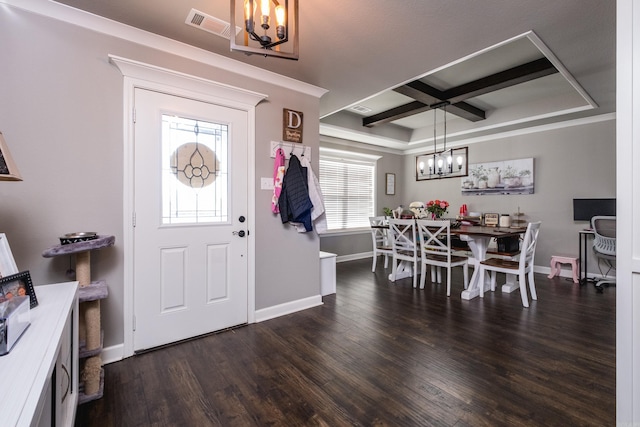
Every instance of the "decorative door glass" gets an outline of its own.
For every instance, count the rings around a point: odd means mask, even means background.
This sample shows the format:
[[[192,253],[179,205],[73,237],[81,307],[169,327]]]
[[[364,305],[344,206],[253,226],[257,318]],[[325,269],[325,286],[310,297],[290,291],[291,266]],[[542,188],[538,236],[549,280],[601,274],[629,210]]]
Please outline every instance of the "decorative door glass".
[[[163,114],[162,122],[162,225],[228,222],[228,125]]]

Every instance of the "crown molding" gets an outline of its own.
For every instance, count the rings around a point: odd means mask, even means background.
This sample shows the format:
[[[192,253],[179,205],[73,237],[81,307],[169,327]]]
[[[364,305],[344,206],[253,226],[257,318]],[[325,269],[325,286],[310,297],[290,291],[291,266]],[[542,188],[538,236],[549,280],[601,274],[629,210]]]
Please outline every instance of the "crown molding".
[[[329,91],[319,87],[220,55],[130,26],[49,0],[0,0],[0,4],[19,9],[117,38],[188,59],[221,69],[256,80],[319,98]]]

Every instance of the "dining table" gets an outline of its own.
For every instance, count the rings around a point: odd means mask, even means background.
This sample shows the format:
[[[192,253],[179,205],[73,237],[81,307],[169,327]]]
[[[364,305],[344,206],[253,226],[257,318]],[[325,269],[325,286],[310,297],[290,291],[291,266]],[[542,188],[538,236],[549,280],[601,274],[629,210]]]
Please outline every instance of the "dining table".
[[[519,236],[526,232],[526,227],[507,227],[472,225],[466,225],[462,224],[451,228],[449,233],[459,237],[461,241],[466,241],[473,256],[469,258],[469,263],[474,267],[467,289],[463,290],[461,294],[462,299],[469,300],[479,296],[480,290],[479,263],[487,259],[490,244],[492,238],[497,238]],[[390,272],[389,280],[393,282],[405,278],[412,277],[414,273],[411,263],[402,261],[397,269],[395,277]],[[504,293],[510,293],[518,289],[517,275],[507,274],[505,282],[500,289]],[[517,255],[519,253],[497,253],[497,256],[510,257]],[[375,227],[389,229],[388,225],[375,226]],[[484,286],[485,292],[489,290],[491,286]],[[481,279],[487,283],[487,277]]]
[[[480,292],[480,280],[486,280],[486,277],[482,278],[479,277],[479,263],[486,260],[490,243],[492,238],[497,238],[517,236],[526,233],[526,228],[499,227],[472,225],[461,225],[451,229],[451,234],[456,235],[463,241],[467,242],[473,258],[469,258],[469,263],[475,268],[469,282],[468,288],[461,292],[461,299],[469,300],[479,296]],[[514,291],[519,288],[516,275],[507,274],[505,284],[501,287],[503,293],[509,293]],[[490,286],[485,286],[486,291],[490,289]],[[499,255],[510,256],[510,254],[501,254]]]

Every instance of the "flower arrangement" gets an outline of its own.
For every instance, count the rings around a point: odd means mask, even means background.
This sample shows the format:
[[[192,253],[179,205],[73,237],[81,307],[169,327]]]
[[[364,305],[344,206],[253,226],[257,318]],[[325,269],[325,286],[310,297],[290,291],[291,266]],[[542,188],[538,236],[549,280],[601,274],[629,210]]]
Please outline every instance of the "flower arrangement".
[[[426,210],[431,213],[433,218],[439,218],[446,213],[449,206],[448,202],[444,200],[439,200],[438,199],[427,202],[426,206]]]

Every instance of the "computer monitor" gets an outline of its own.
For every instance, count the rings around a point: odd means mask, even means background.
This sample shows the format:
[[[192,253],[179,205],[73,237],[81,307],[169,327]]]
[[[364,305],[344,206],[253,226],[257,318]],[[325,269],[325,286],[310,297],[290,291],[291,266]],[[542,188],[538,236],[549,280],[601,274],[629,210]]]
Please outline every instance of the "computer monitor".
[[[591,199],[573,199],[573,209],[574,221],[590,221],[593,216],[603,215],[604,216],[616,216],[616,198],[593,198]]]

